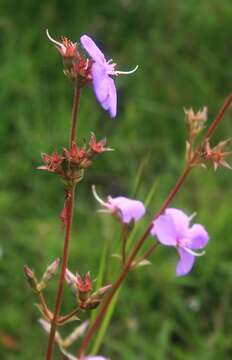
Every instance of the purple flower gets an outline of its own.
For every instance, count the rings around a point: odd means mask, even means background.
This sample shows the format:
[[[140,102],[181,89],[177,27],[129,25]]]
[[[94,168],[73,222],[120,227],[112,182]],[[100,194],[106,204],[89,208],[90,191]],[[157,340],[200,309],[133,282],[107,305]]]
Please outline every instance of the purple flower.
[[[122,71],[116,71],[115,68],[116,64],[112,62],[112,59],[107,61],[104,55],[91,38],[87,35],[83,35],[80,39],[82,45],[89,55],[93,61],[91,70],[93,81],[93,86],[95,95],[97,99],[103,108],[109,112],[111,117],[114,118],[117,112],[117,96],[116,89],[114,81],[110,76],[116,76],[120,74],[130,74],[137,70],[138,66],[137,66],[131,71],[126,72]]]
[[[126,224],[129,224],[132,220],[136,221],[140,219],[145,213],[145,208],[142,202],[121,196],[113,198],[109,195],[106,202],[101,199],[96,192],[95,186],[93,184],[92,188],[94,196],[99,203],[103,206],[104,210],[100,210],[102,211],[114,214],[119,217],[122,222]]]
[[[204,254],[204,252],[199,253],[195,252],[195,250],[204,248],[207,245],[209,238],[208,234],[202,225],[198,224],[194,224],[193,226],[189,226],[191,219],[192,221],[193,216],[188,217],[183,211],[174,208],[166,209],[164,215],[159,216],[153,223],[153,227],[151,231],[151,234],[157,237],[160,243],[167,246],[171,246],[176,247],[180,257],[180,259],[176,267],[176,275],[181,276],[185,275],[190,272],[194,263],[196,256],[200,256]]]

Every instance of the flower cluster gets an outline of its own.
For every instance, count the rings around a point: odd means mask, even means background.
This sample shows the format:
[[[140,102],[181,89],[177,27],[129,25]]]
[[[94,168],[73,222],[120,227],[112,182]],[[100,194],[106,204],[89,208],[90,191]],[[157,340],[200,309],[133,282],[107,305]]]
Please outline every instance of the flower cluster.
[[[117,94],[115,84],[111,76],[117,76],[123,74],[131,74],[137,70],[138,66],[136,66],[132,71],[120,71],[115,69],[116,65],[112,60],[106,60],[104,55],[91,38],[86,35],[81,36],[80,41],[82,46],[89,55],[90,59],[82,56],[78,48],[77,44],[72,42],[65,37],[61,37],[61,42],[57,41],[52,38],[47,29],[47,35],[52,44],[53,42],[63,58],[65,68],[64,72],[70,79],[75,80],[77,79],[81,87],[82,86],[92,81],[95,95],[104,110],[108,111],[112,118],[116,117],[117,111]]]
[[[64,148],[61,155],[55,150],[51,156],[45,153],[42,154],[42,159],[45,165],[39,166],[38,169],[45,170],[49,172],[56,173],[62,177],[65,181],[77,183],[82,179],[83,175],[83,171],[91,165],[94,157],[98,155],[107,151],[111,151],[112,149],[106,147],[106,140],[105,138],[99,141],[97,141],[94,133],[92,133],[88,144],[80,148],[73,142],[69,150]]]
[[[159,216],[153,223],[151,231],[151,235],[156,236],[162,245],[176,247],[180,257],[180,260],[177,265],[176,272],[177,276],[183,276],[190,272],[194,263],[196,256],[204,255],[204,252],[199,253],[194,250],[203,249],[207,245],[209,238],[208,234],[202,225],[196,224],[190,227],[190,222],[193,216],[188,217],[182,210],[173,208],[168,208],[163,215]],[[127,224],[140,219],[145,213],[145,208],[142,202],[124,197],[119,197],[113,198],[109,195],[106,202],[101,199],[96,192],[95,186],[93,186],[93,193],[98,202],[103,206],[104,210],[100,210],[109,213],[116,217],[122,223]]]

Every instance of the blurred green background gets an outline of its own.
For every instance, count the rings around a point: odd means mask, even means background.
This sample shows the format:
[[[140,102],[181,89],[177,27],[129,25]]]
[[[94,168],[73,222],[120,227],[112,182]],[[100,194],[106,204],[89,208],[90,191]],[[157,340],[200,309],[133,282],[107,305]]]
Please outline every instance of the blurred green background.
[[[72,99],[72,87],[62,73],[61,58],[44,34],[47,27],[55,38],[65,35],[76,41],[85,33],[96,39],[108,58],[113,58],[120,70],[127,70],[139,64],[139,69],[134,75],[117,78],[119,108],[117,120],[111,120],[97,103],[90,87],[82,96],[78,128],[79,140],[88,138],[90,131],[95,131],[98,138],[107,136],[109,144],[116,151],[100,156],[88,172],[78,191],[70,259],[70,270],[82,273],[90,269],[93,277],[97,276],[98,266],[104,244],[108,244],[107,262],[110,266],[104,282],[113,277],[118,262],[109,255],[119,246],[119,228],[107,217],[97,213],[98,206],[91,195],[91,183],[97,184],[100,194],[123,195],[131,196],[134,188],[137,198],[144,200],[155,182],[156,191],[148,210],[147,218],[138,229],[140,233],[177,178],[183,166],[186,133],[183,108],[193,106],[195,111],[206,104],[209,108],[209,123],[213,119],[231,89],[232,0],[179,0],[114,0],[58,1],[0,0],[0,43],[1,47],[0,90],[1,121],[0,126],[1,167],[0,174],[0,291],[1,295],[0,338],[0,360],[43,360],[47,341],[46,337],[37,324],[38,313],[35,307],[36,298],[27,285],[22,270],[24,264],[28,264],[40,274],[61,253],[63,234],[58,216],[63,205],[63,186],[55,176],[35,170],[41,162],[39,153],[52,151],[67,145]],[[100,353],[115,359],[130,360],[201,360],[232,359],[232,239],[231,172],[221,169],[215,174],[212,169],[204,170],[199,168],[193,171],[184,188],[174,201],[173,206],[182,208],[188,213],[197,212],[197,221],[205,225],[211,237],[206,256],[198,260],[191,275],[181,278],[175,278],[176,253],[173,249],[161,248],[151,256],[152,265],[132,273],[123,287],[118,305]],[[232,136],[231,111],[225,117],[214,138],[215,142]],[[67,288],[62,312],[71,310],[75,299]],[[45,294],[51,307],[54,302],[55,281]],[[140,183],[135,185],[142,167]]]

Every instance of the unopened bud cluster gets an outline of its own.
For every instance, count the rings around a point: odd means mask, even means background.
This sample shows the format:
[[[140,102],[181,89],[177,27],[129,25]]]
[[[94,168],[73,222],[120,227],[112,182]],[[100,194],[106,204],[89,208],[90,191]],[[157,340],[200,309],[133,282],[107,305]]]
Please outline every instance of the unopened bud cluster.
[[[192,108],[188,109],[184,109],[184,110],[186,117],[186,122],[188,127],[189,135],[189,139],[193,140],[204,128],[205,126],[205,122],[207,121],[207,117],[208,111],[207,107],[203,107],[203,109],[195,113]]]
[[[91,166],[93,158],[97,155],[103,153],[103,152],[113,150],[106,147],[106,140],[105,138],[97,142],[95,134],[92,133],[88,144],[79,148],[74,141],[69,149],[63,148],[62,154],[60,154],[56,151],[51,155],[44,153],[42,154],[42,158],[45,165],[39,166],[38,169],[44,170],[58,174],[65,182],[73,184],[77,183],[81,181],[84,175],[84,170]]]
[[[56,275],[57,271],[59,266],[60,260],[58,257],[53,263],[48,266],[42,276],[41,280],[38,280],[34,272],[26,265],[24,267],[24,272],[30,286],[34,291],[39,293],[40,292],[45,288],[46,288],[51,279]]]
[[[105,294],[108,292],[111,287],[111,284],[105,286],[98,289],[93,293],[93,289],[92,282],[89,271],[83,277],[78,274],[76,276],[67,269],[66,268],[65,278],[66,282],[71,289],[75,296],[79,307],[82,310],[91,310],[96,308],[100,304],[103,299]]]

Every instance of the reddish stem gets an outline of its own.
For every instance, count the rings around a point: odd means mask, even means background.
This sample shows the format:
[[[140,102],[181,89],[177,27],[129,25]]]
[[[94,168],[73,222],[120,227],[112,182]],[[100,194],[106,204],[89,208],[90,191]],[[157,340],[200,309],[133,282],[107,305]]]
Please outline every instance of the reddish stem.
[[[48,346],[46,356],[46,360],[51,360],[53,352],[55,336],[56,329],[61,307],[65,276],[65,272],[68,263],[69,247],[71,232],[73,216],[73,212],[75,193],[75,184],[73,186],[67,189],[67,198],[66,203],[67,219],[65,235],[62,260],[61,269],[56,298],[55,308],[52,322],[51,323],[51,330],[49,335]],[[77,120],[78,111],[80,99],[80,88],[77,81],[75,84],[74,91],[72,111],[72,115],[70,135],[70,148],[76,138]]]
[[[210,138],[218,125],[221,121],[224,115],[229,108],[232,103],[232,94],[230,94],[226,99],[218,114],[209,128],[204,138],[205,140]]]
[[[99,327],[110,304],[112,299],[130,270],[133,262],[138,252],[144,243],[146,239],[149,235],[153,225],[153,221],[162,214],[164,210],[168,207],[171,202],[183,184],[199,154],[196,150],[195,154],[191,160],[187,165],[173,188],[163,203],[159,211],[155,216],[153,220],[146,230],[142,236],[137,242],[134,247],[126,263],[124,268],[117,279],[112,288],[111,291],[102,306],[94,322],[88,331],[82,343],[78,353],[79,358],[84,355],[86,349],[95,332]],[[208,130],[205,136],[203,141],[210,138],[218,125],[221,121],[225,113],[229,108],[232,102],[232,95],[230,94],[223,105],[215,119]],[[157,246],[153,246],[149,250],[149,254],[157,248]]]
[[[72,116],[70,135],[70,147],[74,141],[75,143],[76,135],[77,123],[78,117],[77,117],[80,100],[80,96],[81,92],[80,88],[78,85],[78,83],[75,84],[73,99]]]
[[[50,313],[47,306],[45,299],[41,291],[40,293],[39,291],[38,295],[40,302],[41,306],[42,305],[44,313],[49,320],[50,318]]]
[[[157,242],[154,242],[144,253],[138,260],[136,260],[134,267],[142,261],[147,259],[153,252],[158,246],[159,244],[158,240]]]
[[[75,187],[73,186],[69,191],[68,197],[66,201],[67,213],[67,220],[63,251],[61,271],[59,281],[56,298],[55,308],[53,318],[51,324],[51,330],[49,336],[47,352],[46,356],[46,360],[51,360],[52,358],[54,344],[55,336],[56,329],[62,301],[62,296],[63,292],[65,275],[65,271],[67,267],[69,250],[69,246],[71,231],[72,222],[73,214],[73,207],[74,201]]]

